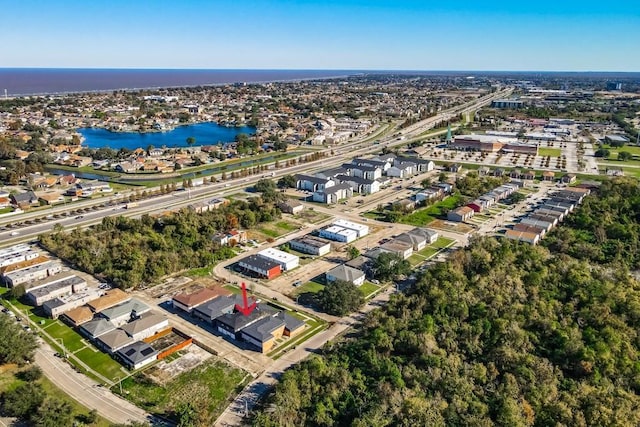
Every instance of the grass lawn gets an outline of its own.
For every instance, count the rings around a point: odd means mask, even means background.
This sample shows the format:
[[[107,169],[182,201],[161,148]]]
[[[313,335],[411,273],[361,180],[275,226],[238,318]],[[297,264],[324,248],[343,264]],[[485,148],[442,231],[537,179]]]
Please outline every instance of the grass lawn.
[[[13,211],[13,208],[11,207],[0,208],[0,215],[3,214],[9,213]]]
[[[561,155],[561,149],[557,148],[544,147],[540,147],[538,150],[538,155],[546,157],[546,156],[553,157],[560,157]]]
[[[383,221],[385,218],[385,214],[377,211],[369,211],[362,214],[360,215],[362,216],[369,219],[379,220]]]
[[[410,264],[414,267],[420,264],[425,261],[425,259],[419,255],[413,254],[407,259]]]
[[[431,247],[436,248],[444,248],[452,244],[455,240],[449,238],[443,237],[439,237],[437,241],[430,245]]]
[[[366,281],[359,287],[359,288],[365,297],[367,297],[380,289],[380,286],[378,286],[370,282]]]
[[[75,352],[81,349],[86,346],[84,342],[82,342],[82,337],[71,328],[68,326],[63,324],[59,321],[51,324],[45,328],[45,331],[55,339],[62,339],[64,344],[66,351],[71,352]]]
[[[299,225],[291,224],[284,221],[280,221],[275,223],[267,223],[258,228],[257,231],[269,237],[276,238],[289,233],[299,228]]]
[[[122,386],[125,393],[124,397],[131,401],[136,405],[152,413],[168,416],[182,403],[191,403],[200,417],[196,425],[212,425],[217,417],[224,409],[233,396],[240,391],[245,381],[245,372],[231,367],[219,361],[210,361],[178,376],[167,384],[159,385],[151,382],[142,374],[137,374],[124,380]],[[113,391],[118,392],[117,387],[113,387]]]
[[[300,227],[298,226],[284,221],[280,221],[276,223],[275,222],[275,226],[281,229],[286,230],[290,232],[298,229]]]
[[[610,158],[615,158],[617,157],[617,153],[621,151],[625,151],[631,153],[632,155],[636,155],[640,156],[640,147],[636,146],[630,146],[626,145],[622,147],[611,148],[610,146],[606,145],[602,145],[601,149],[602,148],[609,150],[611,154]]]
[[[417,210],[410,214],[403,216],[400,220],[401,223],[409,224],[417,226],[424,226],[438,217],[444,215],[444,211],[454,209],[462,196],[459,194],[454,194],[428,207]]]
[[[298,219],[303,219],[305,222],[315,224],[322,222],[330,218],[331,216],[322,212],[318,212],[313,210],[306,209],[294,217]]]
[[[427,259],[428,259],[435,255],[440,249],[441,248],[427,247],[418,252],[421,256]]]
[[[200,268],[195,268],[188,271],[184,274],[190,277],[209,277],[211,273],[212,269],[212,267],[204,267]]]
[[[113,380],[124,377],[125,373],[122,369],[122,365],[114,360],[109,355],[98,350],[92,347],[87,347],[74,354],[78,358],[95,371],[107,378]]]
[[[314,282],[308,282],[304,284],[297,287],[294,293],[296,294],[309,293],[317,293],[322,290],[325,286],[321,284]]]

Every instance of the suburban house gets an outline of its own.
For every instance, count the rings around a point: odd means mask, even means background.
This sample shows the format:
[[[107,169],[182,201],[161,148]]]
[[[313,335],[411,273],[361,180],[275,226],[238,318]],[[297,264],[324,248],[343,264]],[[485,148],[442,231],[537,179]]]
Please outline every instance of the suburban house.
[[[534,245],[538,243],[540,239],[540,235],[532,232],[513,230],[510,229],[506,231],[505,237],[508,239],[524,242]]]
[[[104,295],[86,304],[94,313],[98,313],[104,310],[115,306],[119,304],[130,300],[131,296],[125,292],[117,288],[113,288],[108,290]]]
[[[28,191],[23,193],[11,194],[10,197],[12,204],[22,209],[27,209],[33,206],[38,206],[39,204],[38,198],[33,191]]]
[[[303,211],[304,207],[302,203],[297,200],[288,199],[284,201],[279,203],[278,204],[278,208],[284,213],[292,214],[294,215],[298,214]]]
[[[354,284],[356,286],[360,286],[364,283],[365,277],[365,273],[362,271],[344,264],[341,264],[327,271],[325,275],[327,282],[342,281]]]
[[[425,237],[418,235],[412,234],[408,233],[403,233],[397,236],[394,240],[406,243],[412,245],[414,251],[419,251],[425,248],[427,244]]]
[[[101,318],[97,318],[88,321],[82,324],[79,329],[80,334],[89,339],[93,340],[102,335],[108,332],[112,331],[116,329],[115,325],[105,319]]]
[[[75,308],[64,313],[60,318],[72,327],[77,327],[83,324],[92,320],[94,313],[90,308],[85,305]]]
[[[555,177],[555,172],[551,171],[543,171],[542,174],[542,179],[545,181],[554,181]]]
[[[117,326],[119,326],[128,322],[132,319],[136,319],[143,314],[150,311],[150,307],[141,301],[133,298],[128,301],[119,304],[107,309],[102,310],[99,314],[102,317]]]
[[[112,331],[104,333],[96,338],[95,343],[97,347],[106,352],[110,354],[114,353],[118,350],[128,345],[134,343],[132,339],[126,332],[121,329],[113,329]]]
[[[394,239],[381,245],[380,248],[387,252],[389,252],[399,256],[403,259],[408,259],[413,253],[413,245],[397,239]]]
[[[127,333],[133,340],[142,340],[150,337],[163,330],[167,329],[169,326],[169,321],[165,316],[150,312],[144,314],[137,319],[130,322],[122,326],[121,329]]]
[[[116,351],[115,355],[129,370],[136,370],[154,362],[157,358],[159,352],[150,345],[142,341],[138,341],[123,347]]]
[[[463,222],[468,220],[472,217],[474,213],[473,209],[467,206],[463,206],[452,210],[447,213],[447,220],[457,222]]]

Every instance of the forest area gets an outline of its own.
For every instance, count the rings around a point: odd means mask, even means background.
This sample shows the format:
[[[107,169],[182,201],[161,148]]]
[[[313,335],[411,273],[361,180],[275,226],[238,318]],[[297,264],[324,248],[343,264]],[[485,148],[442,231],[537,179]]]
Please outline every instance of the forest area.
[[[236,201],[212,211],[197,213],[187,208],[172,214],[155,217],[144,215],[139,219],[128,218],[120,216],[105,217],[101,223],[87,229],[75,229],[70,232],[59,230],[40,236],[40,243],[59,257],[80,269],[125,289],[152,283],[166,275],[188,269],[204,267],[236,255],[233,249],[226,246],[218,246],[212,239],[214,234],[240,228],[248,229],[260,223],[271,221],[280,217],[280,212],[273,201],[266,201],[259,196],[246,201]]]
[[[637,181],[623,178],[604,182],[598,193],[586,198],[583,206],[545,240],[544,246],[535,246],[489,237],[474,238],[468,247],[454,252],[447,262],[436,264],[419,277],[415,286],[403,294],[396,294],[386,306],[371,313],[357,331],[286,372],[273,392],[253,418],[253,426],[495,426],[640,426],[640,337],[640,284],[631,274],[640,261],[638,230],[640,219],[640,190]]]

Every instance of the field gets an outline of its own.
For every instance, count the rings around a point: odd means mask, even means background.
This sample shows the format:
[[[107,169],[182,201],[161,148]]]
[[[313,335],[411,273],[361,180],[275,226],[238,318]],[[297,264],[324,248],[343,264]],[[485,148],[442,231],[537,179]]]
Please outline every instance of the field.
[[[315,282],[311,281],[301,285],[297,287],[293,293],[293,295],[298,295],[308,293],[312,293],[314,294],[319,292],[326,287],[322,284]]]
[[[287,234],[291,232],[299,229],[299,225],[290,223],[285,221],[281,221],[277,222],[273,222],[265,224],[257,228],[257,232],[271,238],[277,238],[283,235]]]
[[[157,385],[142,373],[137,374],[122,381],[124,397],[136,405],[152,413],[168,417],[182,404],[190,403],[194,406],[199,417],[197,425],[212,425],[217,417],[236,393],[240,391],[247,378],[245,372],[231,367],[220,361],[207,361],[201,365],[176,377],[165,385]],[[118,392],[117,387],[113,387],[113,392]]]
[[[557,148],[541,147],[538,150],[538,154],[539,156],[548,157],[546,156],[553,157],[560,157],[561,155],[561,149]]]
[[[401,217],[400,222],[405,224],[409,224],[417,226],[423,226],[444,215],[448,211],[456,207],[462,196],[458,194],[454,194],[428,207],[419,209],[410,214]]]

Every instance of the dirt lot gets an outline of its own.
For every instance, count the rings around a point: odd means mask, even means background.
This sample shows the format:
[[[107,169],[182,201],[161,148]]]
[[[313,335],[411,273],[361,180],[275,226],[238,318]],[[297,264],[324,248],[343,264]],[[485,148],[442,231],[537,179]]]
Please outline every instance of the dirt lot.
[[[192,344],[191,346],[179,352],[182,356],[174,360],[169,357],[169,361],[165,360],[145,371],[145,375],[149,377],[155,382],[159,384],[165,384],[172,379],[184,372],[186,372],[192,369],[211,357],[211,354],[197,346]]]

